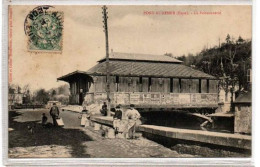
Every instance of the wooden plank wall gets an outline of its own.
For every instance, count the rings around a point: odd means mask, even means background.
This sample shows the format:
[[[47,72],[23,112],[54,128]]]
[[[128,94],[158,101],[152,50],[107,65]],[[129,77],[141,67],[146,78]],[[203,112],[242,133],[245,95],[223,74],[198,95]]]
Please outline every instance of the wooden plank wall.
[[[162,92],[167,93],[171,92],[171,85],[172,87],[172,93],[217,93],[218,91],[218,81],[216,80],[211,80],[207,81],[206,79],[201,79],[201,81],[198,79],[181,79],[173,78],[172,81],[172,86],[171,83],[171,79],[169,78],[151,78],[151,83],[149,83],[149,78],[147,77],[142,77],[141,81],[139,77],[119,77],[118,82],[118,84],[116,80],[116,76],[111,76],[111,80],[110,89],[111,92]],[[96,76],[95,85],[95,92],[105,92],[106,90],[106,76]],[[72,95],[76,90],[76,83],[71,83],[72,89],[71,87]],[[207,87],[209,83],[209,88],[207,88]],[[87,83],[86,86],[87,88]]]
[[[140,90],[140,86],[139,77],[119,77],[118,90],[120,92],[139,92]]]
[[[200,87],[199,83],[199,79],[192,79],[191,82],[191,86],[190,93],[199,93],[199,85]]]
[[[148,92],[149,88],[149,78],[147,77],[142,77],[142,83],[141,88],[141,92]]]
[[[139,92],[140,90],[139,89],[140,85],[139,81],[139,77],[132,77],[128,79],[130,79],[129,83],[130,81],[129,86],[129,92]]]
[[[205,79],[201,79],[201,93],[207,93],[207,80]]]
[[[168,92],[166,93],[170,92],[170,85],[171,87],[170,82],[170,78],[163,78],[163,85],[164,89],[163,87],[163,92]]]
[[[151,81],[151,92],[170,92],[170,78],[152,78]]]
[[[179,79],[177,79],[173,78],[173,86],[172,90],[173,88],[173,93],[180,93],[180,88]]]
[[[106,76],[96,76],[96,80],[94,84],[95,84],[95,92],[105,92],[106,90]]]
[[[116,92],[117,90],[116,76],[110,76],[110,92]]]
[[[181,79],[181,93],[189,93],[190,91],[190,85],[189,87],[190,83],[190,79]]]
[[[218,91],[218,80],[209,80],[209,93],[217,93]]]
[[[160,78],[151,78],[151,88],[150,92],[161,92],[162,83],[161,85],[159,79]]]
[[[71,94],[75,95],[77,93],[76,88],[77,90],[76,82],[73,82],[70,84]]]
[[[128,92],[129,90],[128,79],[129,81],[128,77],[119,77],[118,91],[121,92]]]

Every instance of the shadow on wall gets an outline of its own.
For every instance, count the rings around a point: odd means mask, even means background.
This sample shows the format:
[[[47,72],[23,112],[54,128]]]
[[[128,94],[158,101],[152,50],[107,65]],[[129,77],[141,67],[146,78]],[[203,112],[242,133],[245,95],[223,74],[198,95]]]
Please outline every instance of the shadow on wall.
[[[40,146],[47,145],[53,145],[68,146],[72,147],[71,156],[75,158],[85,157],[86,158],[91,156],[87,154],[85,154],[84,147],[82,143],[88,141],[92,141],[92,139],[82,131],[78,129],[66,129],[58,127],[55,127],[43,128],[39,122],[39,120],[34,121],[20,122],[15,121],[16,118],[22,114],[15,111],[10,111],[9,114],[9,128],[12,128],[13,130],[9,132],[9,148],[20,147]],[[28,125],[33,126],[35,126],[33,135],[30,133],[28,129]]]

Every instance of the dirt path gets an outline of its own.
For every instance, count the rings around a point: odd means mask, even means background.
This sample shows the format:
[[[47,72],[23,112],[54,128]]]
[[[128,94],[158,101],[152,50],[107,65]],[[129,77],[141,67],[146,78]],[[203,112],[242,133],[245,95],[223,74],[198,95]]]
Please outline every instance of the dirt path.
[[[178,154],[178,153],[152,141],[146,139],[142,137],[136,140],[116,139],[108,139],[101,137],[101,132],[93,131],[92,127],[86,128],[80,128],[80,121],[78,118],[78,113],[75,113],[66,111],[61,113],[61,117],[63,118],[65,125],[63,128],[56,128],[52,127],[48,128],[43,128],[40,123],[41,115],[42,113],[46,113],[49,122],[52,122],[47,110],[38,110],[34,111],[25,110],[21,111],[9,111],[9,158],[35,158],[37,157],[42,158],[51,157],[55,158],[59,157],[88,158],[90,157],[95,158],[107,158],[111,157],[116,158],[127,158],[134,157],[138,158],[151,157],[192,157],[192,155],[182,154]],[[32,135],[27,126],[35,126]]]

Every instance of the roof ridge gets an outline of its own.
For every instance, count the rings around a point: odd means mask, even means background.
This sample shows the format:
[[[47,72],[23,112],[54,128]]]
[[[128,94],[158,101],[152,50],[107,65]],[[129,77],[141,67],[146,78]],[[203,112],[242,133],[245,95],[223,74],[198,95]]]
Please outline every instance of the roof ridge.
[[[157,54],[143,53],[136,53],[122,52],[113,52],[115,51],[111,52],[111,53],[115,53],[128,54],[133,54],[137,55],[135,54],[142,55],[147,55],[160,56],[164,56],[164,54]]]
[[[181,63],[182,61],[176,58],[162,54],[162,55],[149,54],[143,53],[133,53],[115,52],[111,51],[110,54],[109,59],[114,59],[127,60],[131,60],[148,61],[153,61],[164,62]],[[97,62],[101,62],[105,60],[107,58],[105,57],[104,57]]]

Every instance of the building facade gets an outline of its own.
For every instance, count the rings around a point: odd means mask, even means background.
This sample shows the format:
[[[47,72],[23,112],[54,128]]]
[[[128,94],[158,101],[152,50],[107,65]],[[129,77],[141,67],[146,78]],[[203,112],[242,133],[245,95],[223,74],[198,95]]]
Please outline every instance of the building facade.
[[[110,87],[110,98],[112,107],[118,104],[125,105],[134,104],[138,107],[143,108],[199,108],[204,107],[215,108],[218,104],[218,81],[215,77],[181,64],[182,62],[174,58],[163,55],[158,55],[136,54],[112,52],[109,59]],[[78,104],[78,105],[94,103],[101,103],[107,100],[107,82],[106,59],[104,58],[97,62],[99,63],[87,71],[75,71],[73,72],[58,78],[58,79],[69,83],[71,95],[70,98],[70,104]]]

